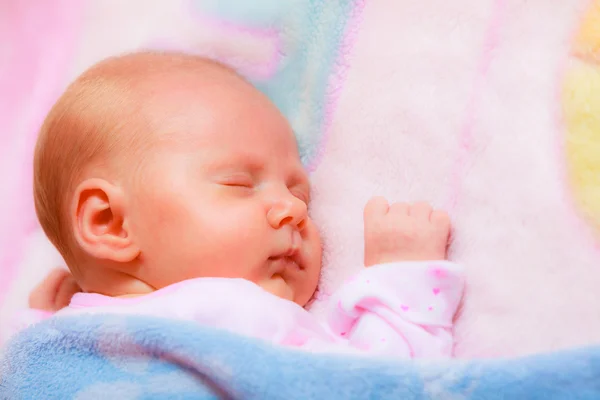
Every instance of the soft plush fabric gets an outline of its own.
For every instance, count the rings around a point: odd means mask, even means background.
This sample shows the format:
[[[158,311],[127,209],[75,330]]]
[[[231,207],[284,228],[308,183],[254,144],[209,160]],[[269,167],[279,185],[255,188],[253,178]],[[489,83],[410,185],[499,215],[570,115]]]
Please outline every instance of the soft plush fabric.
[[[112,315],[54,319],[38,325],[25,332],[9,345],[0,361],[0,399],[117,399],[121,400],[144,399],[345,399],[487,399],[539,399],[592,400],[600,397],[600,347],[581,349],[517,359],[467,361],[457,360],[435,361],[386,361],[356,356],[326,355],[276,348],[255,340],[187,322],[143,317],[129,317]]]
[[[458,357],[520,355],[600,342],[600,273],[598,172],[600,168],[598,92],[598,1],[498,0],[353,0],[169,1],[50,0],[34,7],[26,1],[10,0],[3,3],[0,22],[3,47],[0,149],[2,222],[0,226],[0,325],[26,300],[28,290],[58,258],[36,227],[31,201],[31,153],[36,130],[50,104],[70,79],[94,62],[111,54],[141,48],[176,48],[210,55],[236,66],[272,98],[289,117],[297,133],[306,165],[313,171],[314,201],[311,213],[322,228],[326,248],[321,289],[311,311],[322,312],[321,303],[362,263],[362,207],[372,194],[386,195],[390,200],[427,200],[450,211],[454,224],[451,258],[467,268],[467,295],[456,325],[456,353]]]
[[[371,194],[381,194],[392,200],[428,200],[450,212],[454,225],[450,258],[465,265],[467,277],[466,298],[456,324],[455,351],[458,357],[486,357],[526,354],[600,342],[600,265],[599,236],[600,140],[598,74],[598,11],[585,1],[506,0],[484,1],[426,1],[366,1],[362,14],[362,22],[348,59],[349,69],[332,124],[325,133],[323,158],[312,177],[315,188],[313,216],[321,225],[327,243],[321,295],[328,296],[363,257],[361,210]]]
[[[84,315],[139,315],[184,320],[281,345],[313,352],[362,353],[370,356],[396,359],[423,358],[450,358],[453,350],[452,320],[463,293],[464,279],[461,268],[449,262],[431,261],[389,263],[365,268],[347,282],[330,298],[326,313],[321,319],[294,302],[275,296],[254,283],[244,279],[218,278],[196,278],[177,283],[143,296],[128,298],[118,298],[92,293],[76,293],[69,306],[56,313],[56,317]],[[36,310],[27,310],[21,314],[16,329],[28,326],[49,318],[53,314]]]

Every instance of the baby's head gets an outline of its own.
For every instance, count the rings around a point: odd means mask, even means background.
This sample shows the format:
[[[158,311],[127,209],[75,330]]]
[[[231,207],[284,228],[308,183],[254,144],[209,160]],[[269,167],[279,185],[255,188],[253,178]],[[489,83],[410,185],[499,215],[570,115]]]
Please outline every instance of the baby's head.
[[[315,291],[321,266],[321,247],[318,231],[307,214],[310,191],[308,179],[300,160],[293,132],[284,117],[266,97],[233,71],[222,65],[196,56],[177,54],[137,53],[105,60],[85,72],[68,88],[49,113],[40,133],[34,159],[34,189],[36,210],[43,229],[62,255],[84,291],[116,296],[144,294],[187,279],[202,277],[243,278],[254,282],[276,295],[305,305]]]

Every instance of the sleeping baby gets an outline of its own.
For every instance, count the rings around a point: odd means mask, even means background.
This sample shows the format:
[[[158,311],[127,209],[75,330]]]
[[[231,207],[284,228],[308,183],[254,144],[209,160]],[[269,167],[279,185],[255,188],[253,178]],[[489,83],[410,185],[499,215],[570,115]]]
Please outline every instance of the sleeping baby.
[[[452,321],[462,295],[463,279],[460,267],[445,260],[450,226],[448,215],[425,204],[390,204],[383,198],[371,198],[364,210],[365,268],[331,295],[324,316],[315,316],[304,309],[316,291],[321,269],[321,242],[318,229],[307,213],[311,195],[308,177],[301,163],[295,138],[287,121],[269,99],[234,71],[214,61],[193,55],[145,52],[110,58],[92,67],[71,84],[50,111],[39,135],[34,162],[34,190],[36,211],[44,231],[63,256],[79,291],[57,315],[106,314],[129,314],[181,319],[308,351],[354,352],[399,357],[450,357],[452,350]]]

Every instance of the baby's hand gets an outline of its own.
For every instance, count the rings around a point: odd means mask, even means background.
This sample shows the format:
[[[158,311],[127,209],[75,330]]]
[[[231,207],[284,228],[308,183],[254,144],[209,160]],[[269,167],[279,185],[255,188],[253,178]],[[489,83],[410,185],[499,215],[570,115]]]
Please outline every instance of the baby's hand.
[[[69,305],[71,299],[76,293],[81,292],[81,289],[69,271],[61,268],[56,268],[50,272],[46,278],[32,291],[29,297],[29,307],[32,308],[51,312],[55,312]]]
[[[366,204],[364,212],[365,247],[365,266],[369,267],[373,265],[392,262],[405,261],[445,260],[450,231],[450,221],[448,215],[442,211],[433,210],[431,206],[426,203],[417,203],[412,205],[405,203],[395,203],[391,205],[382,197],[374,197]]]

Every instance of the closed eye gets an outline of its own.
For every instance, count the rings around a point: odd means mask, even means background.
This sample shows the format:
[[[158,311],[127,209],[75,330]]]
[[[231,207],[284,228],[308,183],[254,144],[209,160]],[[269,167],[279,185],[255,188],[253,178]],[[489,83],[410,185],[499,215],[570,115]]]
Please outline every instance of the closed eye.
[[[253,188],[254,186],[252,182],[225,182],[227,183],[222,183],[222,185],[230,187],[236,187]]]
[[[241,175],[243,176],[237,176],[225,177],[221,179],[219,183],[224,186],[233,187],[250,188],[254,188],[255,183],[253,179],[249,176]]]

